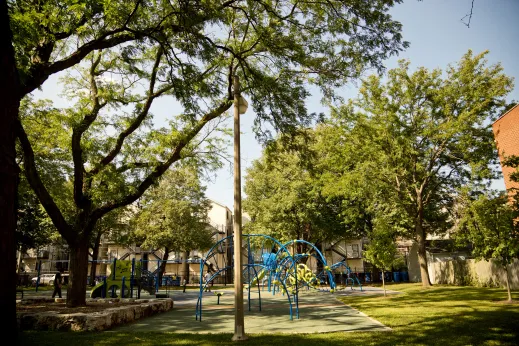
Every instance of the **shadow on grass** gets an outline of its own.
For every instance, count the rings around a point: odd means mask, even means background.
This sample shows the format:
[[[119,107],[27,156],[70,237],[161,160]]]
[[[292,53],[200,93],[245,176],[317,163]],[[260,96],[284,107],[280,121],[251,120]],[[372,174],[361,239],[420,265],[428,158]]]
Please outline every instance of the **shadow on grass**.
[[[392,332],[364,332],[317,334],[300,334],[250,335],[247,345],[296,345],[300,346],[309,345],[335,345],[356,343],[362,345],[475,345],[488,343],[504,345],[519,345],[519,311],[478,311],[459,315],[432,317]],[[232,345],[231,334],[184,334],[141,332],[137,333],[117,332],[89,333],[55,332],[24,332],[22,336],[22,345],[173,345]]]
[[[368,297],[345,297],[340,299],[376,319],[392,327],[394,331],[366,332],[337,332],[325,334],[276,334],[250,335],[246,345],[295,345],[299,346],[312,345],[438,345],[442,346],[491,344],[496,345],[519,345],[519,307],[515,305],[498,304],[492,301],[504,298],[502,290],[465,287],[436,287],[424,290],[417,286],[401,286],[406,293],[386,299],[374,296]],[[47,332],[23,332],[22,337],[22,345],[65,345],[69,346],[90,345],[236,345],[231,340],[232,334],[184,334],[161,332],[149,332],[135,329],[130,331],[118,330],[99,333]],[[191,318],[180,322],[175,326],[180,330],[193,327],[196,322]],[[304,317],[319,320],[326,317],[307,311]],[[152,324],[153,319],[141,322]],[[332,314],[327,318],[335,319],[336,315]],[[268,313],[264,323],[269,323]],[[232,313],[225,318],[233,318]]]

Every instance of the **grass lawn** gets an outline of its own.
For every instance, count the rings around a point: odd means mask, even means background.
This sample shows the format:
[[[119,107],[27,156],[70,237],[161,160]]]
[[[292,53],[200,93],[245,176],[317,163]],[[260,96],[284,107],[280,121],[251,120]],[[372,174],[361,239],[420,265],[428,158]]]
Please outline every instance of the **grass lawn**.
[[[328,345],[476,345],[519,345],[519,304],[503,304],[498,302],[506,297],[506,293],[503,289],[445,286],[435,286],[429,289],[422,289],[419,284],[396,284],[388,285],[388,289],[397,290],[404,293],[386,298],[379,296],[361,296],[340,298],[347,304],[363,312],[393,329],[389,332],[309,334],[279,335],[266,335],[250,334],[246,345],[289,345],[298,346],[311,345],[315,346]],[[230,340],[231,334],[202,335],[157,333],[126,333],[114,332],[92,333],[54,332],[23,332],[22,337],[22,345],[190,345],[235,345]],[[514,292],[514,299],[519,300],[519,292]]]

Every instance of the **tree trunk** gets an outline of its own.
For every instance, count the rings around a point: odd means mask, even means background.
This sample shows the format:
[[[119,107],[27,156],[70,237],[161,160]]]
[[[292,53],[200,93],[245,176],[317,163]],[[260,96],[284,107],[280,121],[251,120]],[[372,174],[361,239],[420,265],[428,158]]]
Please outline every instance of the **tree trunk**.
[[[15,144],[16,140],[16,127],[20,103],[19,91],[20,87],[16,66],[9,19],[7,1],[0,1],[0,60],[1,64],[0,73],[0,105],[1,109],[0,118],[0,252],[2,256],[0,263],[0,276],[3,282],[0,286],[0,335],[14,345],[18,344],[16,309],[16,286],[17,282],[16,267],[16,253],[15,232],[17,221],[17,198],[18,176],[19,170],[15,160],[16,154]]]
[[[70,272],[69,285],[67,291],[67,307],[86,306],[86,295],[88,267],[88,247],[89,241],[86,239],[79,239],[76,244],[70,245]]]
[[[21,272],[22,272],[21,268],[23,256],[24,251],[23,246],[20,246],[18,252],[19,250],[16,270],[17,274]]]
[[[508,301],[510,302],[512,301],[511,288],[510,290],[509,275],[508,266],[506,263],[504,266],[506,281],[506,285],[508,296]]]
[[[385,272],[386,271],[382,270],[382,280],[384,293],[384,297],[388,296],[386,295],[385,280]]]
[[[379,268],[375,266],[373,266],[372,269],[372,281],[373,283],[378,282],[376,283],[380,282],[379,280],[379,276],[380,272]]]
[[[423,287],[428,287],[432,286],[429,275],[427,263],[425,243],[425,232],[422,226],[422,220],[418,219],[415,226],[417,243],[418,243],[418,256],[420,268],[421,278]]]
[[[189,253],[191,252],[182,252],[182,261],[183,259],[181,266],[181,276],[182,280],[186,280],[186,283],[189,283],[189,264],[187,261],[189,257]]]
[[[165,272],[167,261],[169,257],[169,250],[166,246],[165,248],[164,253],[161,264],[159,268],[158,274],[159,284],[161,287],[162,283],[162,279]]]
[[[92,256],[92,260],[90,274],[90,286],[95,286],[95,281],[97,264],[96,262],[98,258],[99,254],[100,242],[102,234],[101,232],[98,232],[96,238],[93,249]]]

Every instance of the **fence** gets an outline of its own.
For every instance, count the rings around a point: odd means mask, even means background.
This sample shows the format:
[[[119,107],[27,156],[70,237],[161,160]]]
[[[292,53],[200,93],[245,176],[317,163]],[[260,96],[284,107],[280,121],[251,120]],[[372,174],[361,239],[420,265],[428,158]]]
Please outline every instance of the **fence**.
[[[488,261],[477,261],[473,259],[467,259],[465,260],[454,260],[450,261],[429,263],[428,269],[431,281],[434,284],[468,285],[490,287],[506,287],[506,273],[504,267],[494,260]],[[509,274],[511,289],[519,289],[519,260],[515,260],[509,267]]]

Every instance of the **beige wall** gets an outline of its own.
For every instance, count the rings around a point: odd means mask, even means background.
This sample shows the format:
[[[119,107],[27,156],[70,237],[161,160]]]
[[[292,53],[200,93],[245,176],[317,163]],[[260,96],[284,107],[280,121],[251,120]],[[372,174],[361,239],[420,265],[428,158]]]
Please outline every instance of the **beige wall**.
[[[364,263],[362,257],[363,243],[361,239],[356,239],[352,240],[344,240],[334,244],[334,248],[340,252],[347,255],[347,263],[352,271],[363,272],[364,270]],[[325,251],[324,255],[329,266],[340,261],[344,258],[344,257],[333,251]],[[324,244],[324,248],[329,248],[330,244]]]
[[[437,262],[429,264],[429,272],[432,284],[443,284],[466,285],[482,286],[501,287],[505,287],[506,281],[504,268],[495,261],[477,261],[473,259],[466,260],[457,260],[445,262]],[[519,260],[516,260],[509,268],[510,282],[512,289],[519,289]]]
[[[208,217],[210,221],[211,225],[232,225],[232,214],[230,209],[223,205],[217,202],[211,201],[211,208],[208,213]]]
[[[408,264],[408,269],[409,281],[412,282],[420,282],[421,280],[420,268],[419,264],[418,255],[418,244],[415,242],[413,242],[409,251]]]

